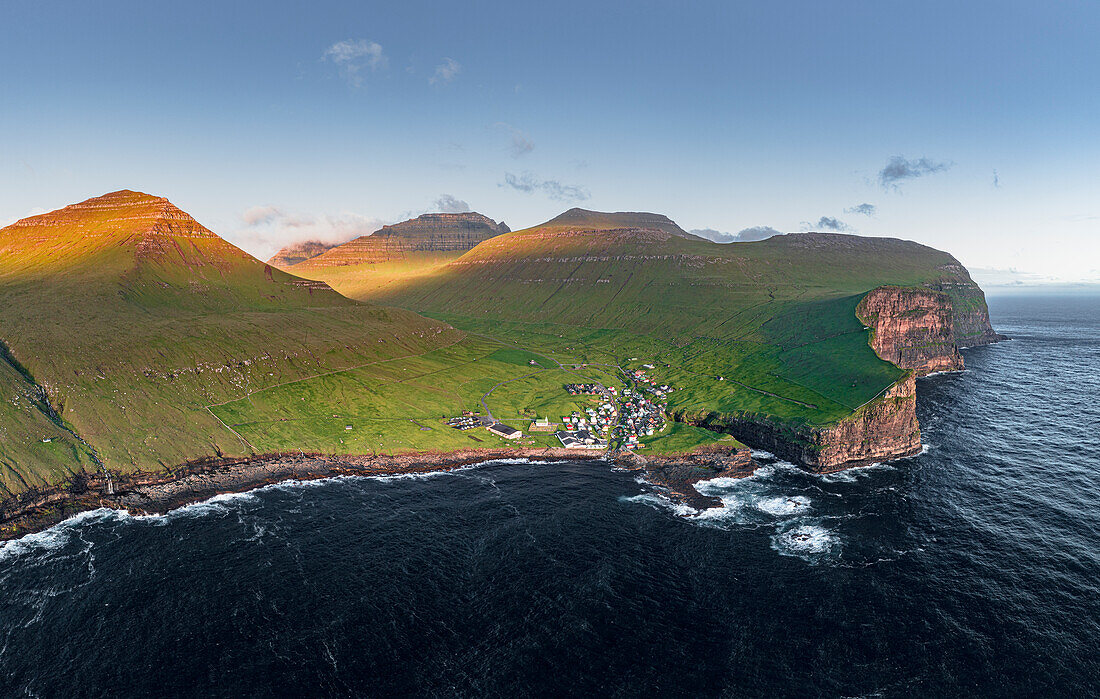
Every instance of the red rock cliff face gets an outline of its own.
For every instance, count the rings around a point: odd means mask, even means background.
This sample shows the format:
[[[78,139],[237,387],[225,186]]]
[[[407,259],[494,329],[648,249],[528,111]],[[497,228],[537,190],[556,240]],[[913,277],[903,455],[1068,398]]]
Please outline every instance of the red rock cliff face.
[[[921,451],[921,435],[915,412],[916,402],[915,375],[909,371],[905,377],[887,390],[884,394],[857,410],[854,415],[833,426],[813,431],[810,442],[813,453],[807,454],[806,465],[817,470],[833,470],[851,464],[913,455]]]
[[[875,461],[893,459],[916,454],[921,450],[921,437],[915,411],[915,375],[909,371],[902,379],[839,423],[823,427],[793,427],[752,415],[676,415],[677,419],[710,429],[729,433],[752,446],[769,451],[780,457],[819,472],[826,472]]]
[[[867,293],[856,308],[856,315],[873,331],[869,343],[880,357],[908,371],[901,380],[836,424],[820,427],[785,425],[758,415],[680,415],[676,418],[702,426],[731,433],[742,441],[817,471],[830,471],[872,461],[898,458],[918,453],[921,448],[921,435],[916,415],[916,377],[937,371],[963,369],[963,360],[956,343],[958,314],[952,297],[946,293],[926,288],[880,287]]]
[[[896,287],[879,287],[866,294],[857,307],[856,312],[861,321],[872,329],[871,346],[879,356],[903,369],[912,369],[919,375],[940,371],[962,370],[964,361],[955,343],[953,303],[949,296],[937,291]]]
[[[942,275],[938,280],[924,284],[927,288],[947,294],[951,298],[953,307],[953,325],[955,341],[959,347],[965,348],[991,344],[1007,338],[993,330],[989,318],[988,309],[984,293],[981,289],[971,278],[966,268],[956,262],[941,268]]]

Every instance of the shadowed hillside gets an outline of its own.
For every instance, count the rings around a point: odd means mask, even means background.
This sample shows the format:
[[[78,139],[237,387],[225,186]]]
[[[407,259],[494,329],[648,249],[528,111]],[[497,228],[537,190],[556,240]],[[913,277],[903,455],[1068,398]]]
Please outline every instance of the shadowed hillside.
[[[302,276],[341,284],[345,293],[364,295],[398,280],[405,280],[428,273],[453,260],[483,241],[509,231],[508,226],[475,212],[425,214],[413,219],[385,227],[369,235],[360,237],[312,257],[286,269]]]

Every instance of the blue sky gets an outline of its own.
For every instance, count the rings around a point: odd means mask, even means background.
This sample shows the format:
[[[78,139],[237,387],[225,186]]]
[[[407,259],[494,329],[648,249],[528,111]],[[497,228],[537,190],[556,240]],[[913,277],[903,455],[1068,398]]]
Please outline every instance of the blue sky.
[[[830,228],[913,239],[950,251],[989,280],[1100,281],[1100,5],[1088,2],[847,2],[509,3],[59,2],[4,0],[0,16],[0,223],[124,187],[167,196],[212,229],[261,257],[299,236],[348,237],[418,213],[463,204],[517,228],[540,222],[570,207],[665,212],[686,228],[732,233],[760,225],[787,231]]]

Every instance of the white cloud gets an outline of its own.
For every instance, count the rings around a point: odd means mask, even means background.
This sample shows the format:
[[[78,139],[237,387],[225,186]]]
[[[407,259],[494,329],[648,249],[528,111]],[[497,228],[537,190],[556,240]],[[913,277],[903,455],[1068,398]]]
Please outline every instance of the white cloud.
[[[849,213],[858,214],[870,217],[875,217],[878,208],[874,205],[869,203],[863,203],[858,205],[844,209],[845,213]]]
[[[853,230],[849,225],[835,217],[821,216],[817,222],[802,222],[803,229],[808,230],[844,232]]]
[[[449,194],[443,194],[433,202],[434,211],[442,213],[463,213],[471,211],[469,204],[465,201],[457,198]]]
[[[254,206],[244,211],[240,216],[244,226],[232,236],[234,242],[247,249],[261,259],[267,259],[279,249],[289,244],[312,240],[334,244],[342,243],[357,237],[370,234],[380,229],[386,222],[377,218],[350,212],[317,215],[289,214],[276,206]]]
[[[937,161],[924,157],[912,160],[907,159],[902,156],[892,156],[878,174],[878,179],[881,186],[886,189],[898,190],[904,181],[946,171],[952,167],[953,163],[949,161]]]
[[[367,70],[374,72],[384,68],[388,65],[388,60],[381,45],[375,42],[364,39],[356,39],[337,42],[328,47],[323,54],[323,59],[330,61],[338,66],[342,75],[352,87],[360,87],[363,83],[363,72]]]
[[[434,74],[429,80],[429,84],[441,84],[451,82],[461,71],[461,65],[453,59],[448,57],[443,59],[444,62],[436,67]]]
[[[780,231],[769,226],[756,226],[742,229],[737,233],[722,232],[712,228],[694,229],[688,232],[719,243],[762,241],[776,235],[781,235]]]
[[[241,216],[242,221],[249,227],[270,223],[276,219],[281,217],[282,213],[277,207],[271,206],[255,206],[246,210]]]

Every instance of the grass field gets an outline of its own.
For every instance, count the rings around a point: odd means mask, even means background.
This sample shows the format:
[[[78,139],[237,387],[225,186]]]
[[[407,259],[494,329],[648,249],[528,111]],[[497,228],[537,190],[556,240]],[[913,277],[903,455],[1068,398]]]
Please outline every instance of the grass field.
[[[733,448],[739,448],[744,446],[730,435],[721,434],[702,428],[679,422],[670,422],[661,433],[641,439],[640,442],[646,445],[644,449],[639,452],[645,455],[664,455],[689,453],[703,446],[719,446]]]
[[[293,444],[305,451],[336,453],[396,453],[424,450],[440,450],[487,446],[561,446],[552,434],[530,434],[520,444],[499,438],[484,430],[461,432],[444,425],[445,419],[459,414],[464,410],[484,412],[486,406],[493,416],[526,432],[528,423],[537,417],[556,419],[593,404],[589,396],[571,396],[563,389],[566,382],[609,380],[605,372],[533,367],[522,361],[533,354],[518,349],[502,348],[498,342],[471,337],[462,342],[417,356],[329,374],[260,390],[245,398],[211,407],[214,414],[240,434],[259,451],[276,451]]]

